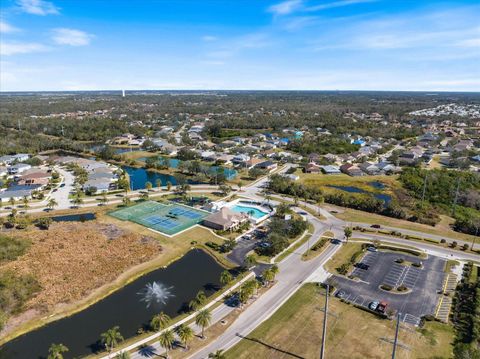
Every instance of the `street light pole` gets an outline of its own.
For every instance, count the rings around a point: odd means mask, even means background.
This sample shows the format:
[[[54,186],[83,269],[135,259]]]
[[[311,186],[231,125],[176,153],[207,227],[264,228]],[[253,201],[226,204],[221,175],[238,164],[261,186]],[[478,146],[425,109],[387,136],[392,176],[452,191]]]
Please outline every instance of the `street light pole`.
[[[324,359],[325,357],[325,350],[326,334],[327,322],[328,304],[329,288],[329,284],[326,284],[326,294],[325,301],[324,314],[324,318],[322,334],[322,343],[320,355],[320,359]]]

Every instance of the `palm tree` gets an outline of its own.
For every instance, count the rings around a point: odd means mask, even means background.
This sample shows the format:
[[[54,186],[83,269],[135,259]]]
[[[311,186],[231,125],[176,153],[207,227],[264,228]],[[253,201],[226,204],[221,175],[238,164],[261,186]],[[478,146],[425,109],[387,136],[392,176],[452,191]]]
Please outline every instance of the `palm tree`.
[[[58,344],[52,343],[49,349],[49,353],[47,359],[63,359],[63,353],[69,351],[68,347],[62,344]]]
[[[148,192],[143,192],[140,197],[142,200],[147,200],[149,199],[149,195]]]
[[[207,298],[204,292],[203,291],[199,291],[196,296],[189,304],[191,310],[198,310],[201,306],[205,304]]]
[[[29,200],[28,196],[24,196],[22,200],[23,206],[24,209],[28,209],[29,207]]]
[[[151,182],[147,181],[145,184],[145,189],[146,187],[147,191],[150,191],[152,188],[153,187]]]
[[[130,355],[129,352],[125,351],[123,351],[121,352],[115,356],[115,359],[130,359]]]
[[[275,276],[271,269],[266,269],[263,273],[262,278],[263,276],[264,281],[265,281],[267,286],[269,285],[271,281],[273,281]]]
[[[217,351],[208,355],[208,358],[215,359],[226,359],[226,355],[225,355],[223,350],[217,350]]]
[[[128,206],[131,202],[130,198],[126,196],[122,199],[122,202],[124,206]]]
[[[270,268],[274,275],[275,277],[279,272],[279,268],[277,264],[275,264],[270,267]]]
[[[160,189],[162,185],[162,183],[161,179],[157,179],[156,182],[156,187]]]
[[[193,338],[194,334],[193,329],[189,326],[182,323],[178,326],[177,326],[175,330],[178,336],[184,345],[185,349],[188,350],[188,341]]]
[[[349,239],[352,235],[352,229],[349,227],[345,227],[344,231],[345,239],[346,237],[346,241],[347,243]]]
[[[204,309],[200,311],[199,311],[196,317],[195,318],[195,323],[202,328],[202,332],[201,337],[204,338],[204,329],[210,324],[212,316],[210,311],[208,310],[210,309]]]
[[[171,320],[171,319],[168,315],[163,312],[158,313],[160,314],[155,315],[152,319],[150,323],[151,328],[155,331],[158,331],[167,327]]]
[[[167,186],[167,191],[171,191],[172,185],[173,184],[169,181],[168,180],[166,184]]]
[[[174,340],[175,342],[174,333],[170,330],[165,330],[160,334],[159,339],[159,344],[166,350],[165,355],[166,358],[168,358],[168,350],[172,348],[173,346]]]
[[[57,201],[54,198],[50,198],[47,203],[47,208],[50,210],[54,210],[52,209],[58,205]]]
[[[241,191],[243,186],[243,182],[241,181],[239,181],[237,185],[239,190],[240,191]]]
[[[123,341],[123,337],[120,332],[119,330],[119,326],[114,326],[114,327],[101,334],[101,342],[109,353],[118,345],[119,341]]]
[[[14,197],[10,197],[9,202],[9,204],[13,207],[15,204],[15,198]]]
[[[220,280],[221,284],[224,286],[228,285],[232,280],[233,278],[229,271],[227,270],[226,270],[221,273]]]

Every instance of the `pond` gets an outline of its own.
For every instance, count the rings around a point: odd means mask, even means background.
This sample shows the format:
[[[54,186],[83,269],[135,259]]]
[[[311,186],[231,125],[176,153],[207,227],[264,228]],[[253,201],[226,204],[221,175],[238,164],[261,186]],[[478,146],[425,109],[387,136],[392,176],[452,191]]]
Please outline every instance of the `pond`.
[[[214,174],[220,170],[223,170],[224,175],[227,180],[232,180],[236,178],[237,174],[238,174],[236,170],[231,168],[219,166],[211,165],[213,166],[205,166],[203,167],[208,167],[208,171],[210,174]],[[177,169],[182,162],[183,161],[175,158],[163,157],[164,159],[168,159],[168,165],[170,168]],[[144,162],[146,161],[147,157],[142,157],[137,159],[137,161]]]
[[[137,147],[130,147],[132,148],[124,147],[119,147],[111,146],[115,154],[120,154],[128,152],[138,151],[140,149]],[[98,144],[90,147],[88,149],[90,152],[97,153],[101,152],[106,145],[104,144]]]
[[[354,186],[344,186],[332,185],[328,185],[326,186],[332,188],[351,193],[368,194],[372,195],[374,197],[379,200],[384,201],[386,205],[387,204],[391,202],[392,198],[390,195],[386,194],[370,192]]]
[[[101,334],[113,326],[119,326],[121,334],[126,339],[135,335],[138,329],[148,324],[152,317],[162,311],[172,317],[183,313],[189,302],[201,289],[209,296],[218,290],[220,274],[224,269],[211,256],[200,250],[192,250],[183,257],[166,268],[156,270],[143,276],[96,303],[84,310],[69,317],[56,321],[4,344],[0,349],[0,359],[26,358],[33,359],[46,357],[50,343],[62,343],[69,348],[69,352],[64,354],[64,358],[72,358],[91,354],[99,350],[100,346],[99,339]]]
[[[154,186],[156,186],[157,179],[161,181],[162,186],[166,186],[168,181],[173,185],[177,184],[175,177],[171,175],[150,171],[143,168],[138,168],[127,166],[121,166],[122,169],[127,172],[130,178],[131,190],[145,189],[146,182],[150,182]]]
[[[81,214],[75,214],[69,215],[57,216],[51,217],[52,220],[56,222],[64,222],[79,221],[81,222],[93,220],[97,217],[94,213],[83,213]]]

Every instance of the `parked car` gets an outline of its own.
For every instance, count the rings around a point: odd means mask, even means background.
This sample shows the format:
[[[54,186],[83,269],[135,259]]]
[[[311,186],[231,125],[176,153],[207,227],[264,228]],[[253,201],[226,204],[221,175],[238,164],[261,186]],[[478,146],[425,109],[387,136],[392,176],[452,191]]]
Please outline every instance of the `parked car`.
[[[374,224],[370,226],[372,227],[370,228],[380,229],[381,227],[382,226],[378,224]]]
[[[333,238],[332,240],[331,238],[331,243],[334,244],[341,244],[341,240]]]
[[[367,270],[369,269],[369,265],[368,265],[364,263],[360,262],[361,263],[357,263],[355,266],[360,269]]]
[[[366,248],[368,249],[367,250],[371,252],[378,252],[378,249],[374,246],[370,246]]]
[[[340,291],[336,291],[338,292],[335,294],[337,298],[341,298],[341,299],[346,297],[346,292],[342,290],[338,290]]]
[[[368,308],[369,306],[369,309],[374,311],[378,309],[377,308],[379,304],[379,302],[377,301],[373,301],[369,304]]]
[[[388,306],[388,302],[385,301],[381,301],[378,305],[376,309],[377,311],[381,313],[385,313]]]

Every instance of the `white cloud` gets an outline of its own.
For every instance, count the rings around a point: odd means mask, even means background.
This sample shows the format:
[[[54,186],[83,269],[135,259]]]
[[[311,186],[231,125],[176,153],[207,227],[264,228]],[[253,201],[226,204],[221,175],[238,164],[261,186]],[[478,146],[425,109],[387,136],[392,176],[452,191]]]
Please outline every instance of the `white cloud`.
[[[340,1],[337,1],[329,3],[317,5],[306,8],[307,11],[317,11],[347,6],[358,4],[374,2],[379,1],[377,0],[344,0]]]
[[[52,38],[54,42],[61,45],[80,46],[84,46],[89,44],[91,39],[94,36],[92,35],[80,30],[64,28],[58,28],[53,30],[53,36]]]
[[[14,55],[19,54],[25,54],[35,52],[41,52],[46,51],[49,49],[47,46],[37,43],[28,43],[12,42],[0,41],[0,54],[6,56]]]
[[[217,37],[209,35],[206,35],[201,38],[202,40],[203,41],[208,42],[212,42],[217,40]]]
[[[302,7],[302,0],[287,0],[280,3],[273,5],[268,8],[268,11],[276,15],[287,15],[297,10]]]
[[[13,26],[2,20],[0,20],[0,33],[9,33],[18,32],[19,30],[19,29]]]
[[[471,47],[475,48],[480,49],[480,38],[469,38],[471,39],[466,39],[462,40],[457,43],[457,46],[462,47]]]
[[[24,12],[31,14],[44,16],[50,14],[59,14],[59,8],[57,7],[51,2],[43,0],[18,0],[17,3]]]

